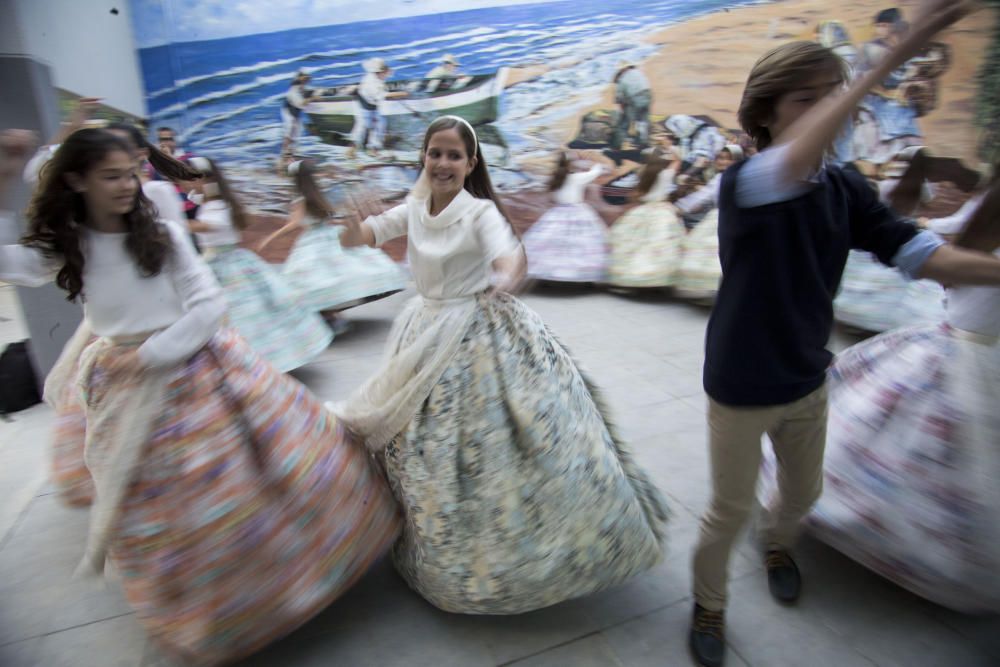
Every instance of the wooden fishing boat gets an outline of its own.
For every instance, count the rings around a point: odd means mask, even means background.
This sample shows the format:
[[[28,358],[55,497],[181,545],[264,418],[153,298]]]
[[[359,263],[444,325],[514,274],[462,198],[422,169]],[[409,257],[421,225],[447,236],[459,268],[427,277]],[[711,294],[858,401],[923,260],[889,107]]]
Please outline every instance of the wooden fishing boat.
[[[423,79],[387,81],[387,89],[391,92],[405,91],[409,94],[405,98],[385,100],[383,111],[389,133],[404,119],[415,117],[428,120],[444,114],[458,115],[474,125],[490,123],[496,120],[499,114],[499,100],[507,80],[508,68],[501,68],[492,73],[460,76],[448,79]],[[308,119],[307,126],[312,133],[322,137],[350,134],[354,123],[357,83],[327,90],[325,95],[313,98],[304,109]]]

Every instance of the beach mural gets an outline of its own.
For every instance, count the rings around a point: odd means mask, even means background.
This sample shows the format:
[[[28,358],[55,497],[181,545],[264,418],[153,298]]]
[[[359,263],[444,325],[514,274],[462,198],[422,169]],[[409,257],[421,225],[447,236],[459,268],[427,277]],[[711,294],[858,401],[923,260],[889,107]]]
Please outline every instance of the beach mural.
[[[366,3],[343,0],[241,0],[132,0],[136,37],[147,95],[150,128],[173,127],[184,149],[225,164],[253,211],[281,218],[293,195],[282,166],[305,156],[322,164],[332,199],[342,201],[352,188],[363,187],[389,202],[399,199],[414,179],[423,127],[438,114],[458,114],[476,125],[494,180],[519,228],[529,225],[548,206],[545,184],[558,150],[568,147],[608,168],[589,197],[609,224],[626,209],[644,149],[673,145],[685,153],[685,164],[709,163],[725,144],[742,142],[735,115],[746,74],[756,59],[772,46],[795,39],[816,39],[838,50],[858,73],[865,70],[915,10],[917,2],[785,0],[579,0],[544,2],[411,0],[391,3]],[[941,41],[899,70],[865,105],[836,150],[848,159],[860,160],[872,178],[879,178],[880,166],[906,145],[925,145],[970,167],[978,166],[977,77],[993,39],[996,10],[991,8],[947,32]],[[940,203],[945,209],[959,204],[964,194],[943,189]],[[381,87],[386,100],[376,107],[365,99]]]

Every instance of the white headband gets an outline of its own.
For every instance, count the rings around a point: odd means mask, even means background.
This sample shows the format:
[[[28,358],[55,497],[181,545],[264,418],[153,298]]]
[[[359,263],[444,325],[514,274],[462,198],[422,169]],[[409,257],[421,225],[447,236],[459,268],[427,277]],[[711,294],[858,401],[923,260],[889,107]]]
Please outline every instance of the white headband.
[[[474,142],[473,155],[470,157],[475,157],[478,153],[478,137],[476,132],[472,125],[465,119],[454,115],[440,116],[438,120],[443,119],[449,119],[457,121],[464,125],[469,131],[473,137]]]
[[[287,172],[289,176],[293,176],[297,175],[300,169],[302,164],[302,160],[298,160],[289,164],[287,168]]]
[[[207,175],[213,173],[212,166],[208,159],[198,156],[196,156],[189,159],[189,164],[200,172]]]

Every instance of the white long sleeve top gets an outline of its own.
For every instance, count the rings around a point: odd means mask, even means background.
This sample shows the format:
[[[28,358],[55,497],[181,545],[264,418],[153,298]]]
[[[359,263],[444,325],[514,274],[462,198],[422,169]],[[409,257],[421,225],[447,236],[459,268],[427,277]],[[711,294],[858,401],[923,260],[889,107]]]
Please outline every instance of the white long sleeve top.
[[[957,328],[988,336],[1000,336],[1000,288],[989,286],[963,286],[947,289],[947,318],[949,323]],[[996,250],[993,255],[1000,257],[1000,250]]]
[[[604,166],[597,164],[587,171],[568,174],[564,183],[554,194],[554,201],[558,204],[578,204],[584,202],[586,187],[597,179],[604,171]]]
[[[83,300],[84,314],[95,334],[109,337],[124,336],[155,332],[138,347],[139,360],[148,367],[164,367],[183,362],[205,345],[219,329],[226,310],[223,293],[212,271],[197,255],[184,228],[164,220],[170,234],[174,249],[158,275],[146,277],[128,254],[124,244],[126,234],[100,232],[83,227],[84,283]],[[0,245],[0,280],[26,286],[40,286],[54,280],[62,265],[60,259],[47,257],[40,250],[22,245]]]
[[[446,299],[471,296],[487,289],[490,283],[492,261],[517,250],[521,244],[493,201],[476,198],[463,189],[447,207],[436,216],[429,215],[427,199],[409,197],[405,203],[377,216],[369,217],[365,222],[372,229],[378,247],[397,236],[408,235],[408,260],[418,290],[425,298]]]
[[[153,202],[157,209],[159,218],[173,222],[183,228],[187,228],[187,220],[181,199],[173,183],[166,181],[149,180],[141,186],[145,196]]]

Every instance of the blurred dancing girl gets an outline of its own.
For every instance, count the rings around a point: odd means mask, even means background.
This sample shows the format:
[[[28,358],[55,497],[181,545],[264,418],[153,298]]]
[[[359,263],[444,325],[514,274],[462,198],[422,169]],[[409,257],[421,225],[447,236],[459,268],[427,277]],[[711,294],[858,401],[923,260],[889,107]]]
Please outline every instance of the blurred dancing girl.
[[[226,304],[211,270],[198,258],[183,228],[155,219],[149,200],[140,192],[131,146],[104,130],[85,129],[70,136],[52,157],[28,211],[30,230],[22,245],[0,246],[0,280],[35,286],[54,280],[71,299],[82,297],[87,321],[98,338],[84,350],[77,379],[87,418],[86,460],[98,489],[82,569],[101,572],[107,555],[121,575],[125,593],[139,620],[166,652],[188,663],[216,664],[240,658],[301,625],[346,589],[391,542],[399,524],[389,491],[373,471],[363,450],[303,387],[261,360],[239,336],[221,326]]]
[[[586,187],[604,173],[604,167],[596,163],[588,171],[581,171],[581,162],[573,152],[561,151],[549,185],[555,204],[524,235],[524,248],[528,260],[527,272],[528,278],[560,282],[585,283],[603,282],[606,278],[608,261],[608,227],[593,207],[584,202]]]
[[[277,270],[251,251],[240,247],[240,231],[248,226],[250,218],[217,163],[205,157],[194,157],[189,162],[204,175],[196,186],[200,206],[197,219],[188,224],[195,233],[209,263],[224,291],[230,325],[261,355],[283,372],[302,366],[323,352],[333,339],[333,333],[316,313],[300,304]]]
[[[52,479],[60,498],[71,506],[84,506],[91,503],[93,496],[93,483],[84,461],[86,419],[73,381],[82,352],[95,337],[85,319],[64,347],[48,376],[44,393],[46,401],[53,407],[55,414],[52,451]],[[171,221],[184,227],[187,223],[181,202],[172,183],[154,180],[149,175],[154,171],[173,181],[193,181],[200,176],[197,172],[150,144],[139,130],[130,124],[119,122],[109,125],[107,129],[127,143],[138,166],[138,174],[142,191],[155,207],[159,219]],[[26,180],[35,185],[58,146],[54,144],[51,148],[40,150],[25,171]],[[70,125],[75,129],[63,136],[68,137],[84,125],[78,120]],[[86,99],[80,108],[86,109],[90,102]],[[56,392],[53,387],[60,387],[62,391]]]
[[[524,253],[498,202],[474,129],[459,117],[443,116],[430,124],[422,142],[422,172],[406,203],[362,222],[354,219],[340,242],[376,246],[408,233],[408,254],[419,294],[409,303],[391,331],[385,363],[352,397],[332,408],[379,453],[406,515],[404,532],[394,551],[398,569],[413,588],[441,609],[460,613],[509,614],[540,608],[617,584],[652,566],[660,558],[665,512],[663,500],[614,433],[594,389],[536,314],[507,293],[523,278]]]
[[[297,238],[290,254],[280,270],[299,306],[316,312],[335,311],[395,293],[405,288],[406,278],[402,269],[381,250],[364,247],[344,249],[339,239],[345,227],[333,221],[334,209],[322,192],[316,180],[316,168],[312,161],[306,160],[291,163],[289,173],[293,177],[299,197],[293,203],[289,222],[260,244],[258,251],[262,251],[271,243],[287,233],[304,228],[304,232]]]
[[[686,231],[672,205],[667,202],[667,197],[675,188],[674,179],[680,164],[679,160],[671,160],[669,154],[654,152],[640,172],[636,195],[641,203],[627,212],[610,229],[610,254],[608,282],[614,286],[634,288],[667,287],[674,285],[680,258],[681,243]]]

